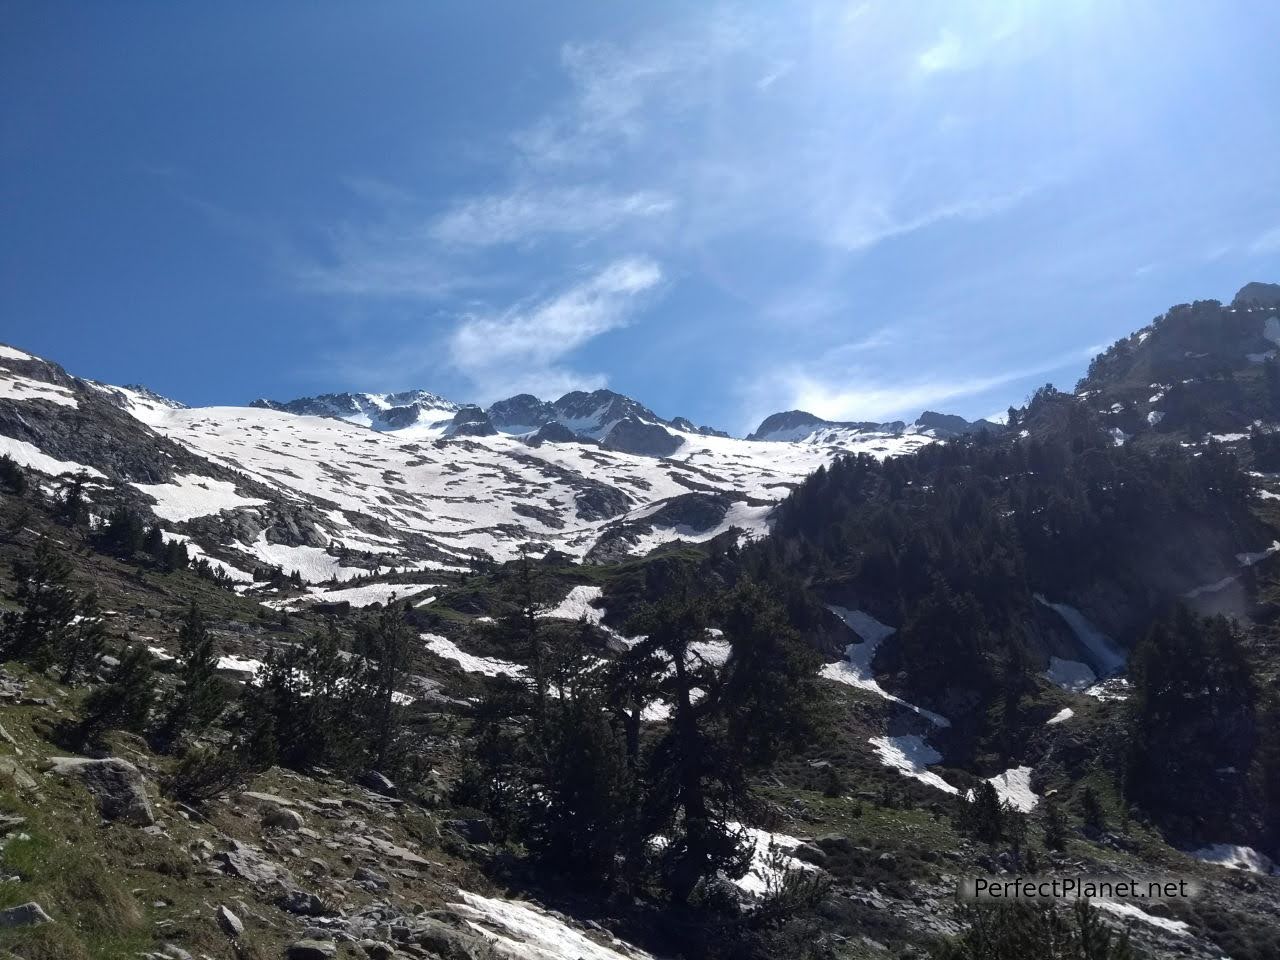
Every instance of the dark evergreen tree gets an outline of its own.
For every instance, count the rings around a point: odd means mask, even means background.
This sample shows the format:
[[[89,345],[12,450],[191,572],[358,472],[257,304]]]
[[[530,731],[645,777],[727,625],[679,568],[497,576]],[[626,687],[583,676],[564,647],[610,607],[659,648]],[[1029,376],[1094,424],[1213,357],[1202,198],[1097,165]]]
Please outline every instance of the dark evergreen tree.
[[[27,480],[25,471],[9,454],[2,454],[0,458],[0,487],[6,492],[19,497],[23,496],[27,489]]]
[[[281,764],[298,769],[321,765],[349,773],[366,764],[369,729],[358,719],[371,715],[373,695],[369,684],[369,669],[363,658],[343,656],[336,627],[331,621],[328,630],[269,654],[259,681],[264,710],[268,712]]]
[[[71,566],[64,556],[56,550],[48,538],[41,536],[29,558],[19,557],[13,561],[14,592],[11,597],[22,609],[5,613],[3,621],[4,654],[8,657],[30,660],[38,669],[44,669],[53,663],[59,652],[67,648],[73,633],[78,604],[76,595],[70,586]]]
[[[371,698],[372,748],[371,761],[377,769],[384,770],[397,759],[396,752],[401,710],[397,700],[415,633],[405,619],[405,605],[392,597],[380,612],[361,621],[357,626],[356,651],[368,661]]]
[[[985,844],[996,844],[1004,837],[1008,813],[993,784],[983,779],[972,791],[967,802],[961,805],[956,821],[957,828]]]
[[[97,741],[108,729],[120,729],[143,734],[148,726],[155,699],[155,679],[152,654],[142,645],[132,645],[124,652],[109,681],[94,688],[86,698],[83,709],[83,716],[76,729],[76,739],[80,744]]]
[[[57,657],[61,669],[59,681],[65,684],[75,682],[83,676],[92,675],[97,669],[106,635],[105,625],[100,614],[96,592],[91,591],[77,598],[75,608],[76,612],[71,624],[62,632]]]
[[[203,730],[216,718],[224,706],[224,688],[217,675],[218,655],[215,640],[209,632],[200,608],[193,602],[189,607],[178,634],[178,685],[169,700],[159,735],[159,744],[166,750],[186,732]]]

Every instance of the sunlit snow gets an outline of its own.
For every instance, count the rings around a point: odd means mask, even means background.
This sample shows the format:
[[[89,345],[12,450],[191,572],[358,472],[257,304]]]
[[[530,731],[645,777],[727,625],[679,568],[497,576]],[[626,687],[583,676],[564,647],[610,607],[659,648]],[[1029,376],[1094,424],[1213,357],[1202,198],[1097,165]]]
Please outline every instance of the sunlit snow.
[[[466,672],[483,674],[487,676],[496,676],[503,675],[514,678],[525,675],[525,668],[520,665],[497,659],[473,655],[464,651],[448,638],[434,634],[424,633],[420,636],[428,650],[440,657],[454,661]]]
[[[611,938],[608,947],[587,937],[558,917],[535,905],[525,902],[485,897],[459,889],[460,903],[450,904],[451,909],[464,918],[471,929],[485,936],[499,955],[518,960],[655,960],[651,955],[616,938]]]
[[[193,475],[178,475],[171,483],[157,484],[132,483],[136,489],[155,500],[153,510],[158,517],[175,522],[180,522],[218,513],[222,510],[261,505],[267,502],[261,499],[242,497],[236,492],[234,483]]]
[[[928,771],[926,767],[941,762],[941,754],[925,742],[920,735],[906,735],[873,737],[869,739],[881,763],[921,782],[951,794],[959,795],[959,790],[939,776]]]
[[[872,675],[871,665],[880,644],[897,630],[880,622],[865,612],[832,605],[828,607],[864,642],[847,645],[845,649],[846,660],[824,665],[820,673],[824,678],[859,688],[902,706],[928,719],[937,726],[946,727],[951,725],[944,716],[907,702],[883,689]]]

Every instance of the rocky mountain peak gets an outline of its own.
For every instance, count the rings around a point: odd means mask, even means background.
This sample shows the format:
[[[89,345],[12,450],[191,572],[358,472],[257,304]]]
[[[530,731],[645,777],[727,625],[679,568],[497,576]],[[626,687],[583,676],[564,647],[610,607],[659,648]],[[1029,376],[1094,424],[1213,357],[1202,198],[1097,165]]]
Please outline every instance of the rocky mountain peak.
[[[1233,299],[1232,305],[1236,307],[1246,306],[1258,306],[1267,307],[1280,306],[1280,283],[1270,283],[1253,281],[1246,284],[1239,290]]]

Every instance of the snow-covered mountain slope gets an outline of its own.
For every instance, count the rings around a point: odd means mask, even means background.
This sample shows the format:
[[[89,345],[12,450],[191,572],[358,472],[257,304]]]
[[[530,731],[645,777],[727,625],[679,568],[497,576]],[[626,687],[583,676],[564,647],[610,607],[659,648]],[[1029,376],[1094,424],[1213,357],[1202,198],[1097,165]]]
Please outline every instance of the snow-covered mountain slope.
[[[881,457],[906,453],[934,440],[927,432],[896,429],[847,431],[790,442],[741,440],[702,431],[683,420],[663,420],[635,401],[607,391],[569,394],[552,404],[519,396],[482,412],[427,394],[338,394],[289,404],[188,408],[138,387],[116,387],[72,377],[56,365],[11,348],[0,348],[0,450],[51,475],[83,469],[94,479],[87,494],[100,514],[119,501],[145,508],[171,531],[188,537],[204,554],[245,575],[260,563],[295,571],[311,582],[347,579],[380,568],[420,569],[465,565],[475,558],[510,559],[526,542],[581,558],[608,560],[645,552],[675,539],[703,541],[735,529],[750,537],[764,534],[773,505],[804,477],[842,452],[859,452]],[[415,418],[397,427],[388,414],[416,410]]]
[[[497,401],[486,409],[471,404],[457,404],[421,390],[390,394],[331,394],[283,402],[256,399],[251,406],[305,415],[336,418],[384,432],[395,432],[404,438],[435,439],[451,436],[487,436],[499,433],[515,436],[532,436],[561,441],[575,439],[596,441],[616,450],[662,457],[680,447],[682,440],[671,432],[726,437],[724,432],[695,425],[683,417],[668,421],[633,399],[606,389],[591,392],[573,391],[551,403],[525,393]]]
[[[1003,425],[984,420],[968,421],[958,416],[926,411],[910,425],[900,420],[886,423],[827,421],[805,411],[793,410],[773,414],[763,420],[757,430],[748,435],[748,440],[783,442],[834,443],[868,433],[921,434],[937,439],[944,439],[985,430],[997,433],[1003,429]]]
[[[459,405],[426,391],[415,390],[389,394],[353,393],[330,394],[298,399],[282,403],[264,399],[255,400],[250,406],[310,416],[329,417],[381,431],[399,431],[425,438],[435,438],[446,433],[460,409]]]

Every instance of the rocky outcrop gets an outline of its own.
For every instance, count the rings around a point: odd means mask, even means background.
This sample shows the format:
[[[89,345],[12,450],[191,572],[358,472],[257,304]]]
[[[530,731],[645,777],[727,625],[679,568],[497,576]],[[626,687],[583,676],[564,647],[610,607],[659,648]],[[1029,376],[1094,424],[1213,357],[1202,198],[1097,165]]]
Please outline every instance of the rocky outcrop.
[[[675,453],[684,443],[684,439],[673,435],[659,424],[644,421],[636,417],[627,417],[617,422],[600,443],[606,449],[643,456],[665,457]]]
[[[555,422],[556,411],[554,406],[530,394],[521,394],[496,402],[487,409],[489,419],[497,429],[503,432],[521,434],[538,430],[542,425]]]
[[[1280,306],[1280,284],[1253,281],[1246,284],[1239,290],[1231,302],[1234,307],[1249,306],[1256,306],[1267,307]]]
[[[55,757],[50,759],[49,775],[79,778],[97,802],[100,814],[107,820],[124,822],[139,826],[149,826],[155,822],[155,816],[145,789],[145,782],[140,771],[132,763],[117,757],[98,759],[70,757]]]
[[[53,922],[51,918],[38,903],[33,901],[16,906],[0,910],[0,928],[13,928],[34,926]]]
[[[492,436],[498,432],[482,408],[475,406],[466,406],[457,411],[448,429],[451,436]]]

